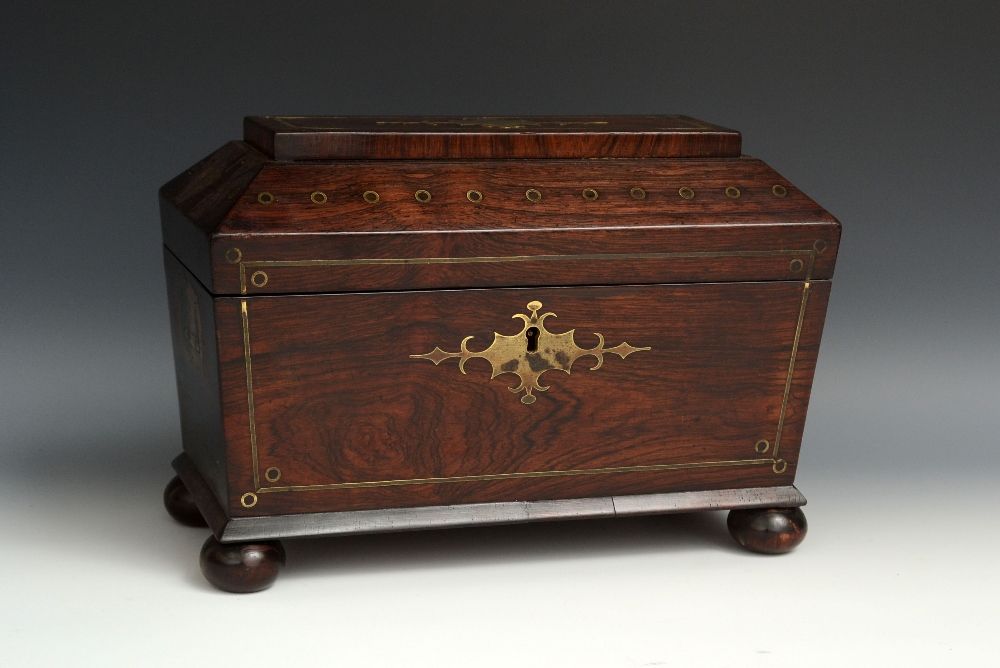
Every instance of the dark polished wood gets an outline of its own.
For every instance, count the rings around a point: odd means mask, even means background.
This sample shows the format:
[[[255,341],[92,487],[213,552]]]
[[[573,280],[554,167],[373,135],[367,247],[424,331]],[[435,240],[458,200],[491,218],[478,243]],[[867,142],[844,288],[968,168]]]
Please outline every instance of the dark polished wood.
[[[255,116],[244,119],[244,140],[276,160],[398,159],[627,158],[696,157],[737,157],[741,151],[741,134],[735,131],[684,116],[544,116],[514,117],[335,117]]]
[[[805,535],[802,512],[777,507],[804,504],[801,494],[768,496],[792,488],[841,233],[839,221],[762,161],[742,155],[740,133],[685,117],[469,118],[252,117],[245,120],[245,142],[231,142],[164,186],[159,194],[184,451],[173,466],[217,538],[269,537],[484,522],[531,521],[545,515],[617,515],[619,505],[666,513],[692,503],[769,510],[732,513],[729,528],[749,550],[788,551]],[[589,356],[546,372],[530,406],[511,391],[521,380],[472,358],[461,373],[457,359],[413,359],[433,351],[486,350],[496,335],[519,337],[528,302],[541,301],[547,333],[572,336],[579,349],[627,343],[640,348],[623,358],[606,352],[600,369]],[[249,591],[271,582],[284,558],[279,545],[228,546],[210,540],[202,554],[206,576],[229,590]]]
[[[215,294],[266,294],[335,291],[493,287],[516,285],[569,285],[590,283],[788,280],[797,278],[785,257],[753,254],[776,251],[815,252],[811,276],[828,279],[833,273],[841,226],[819,206],[759,160],[743,158],[726,160],[655,160],[459,162],[367,162],[300,165],[273,163],[261,170],[212,231],[170,216],[163,216],[166,246]],[[408,261],[430,258],[481,258],[475,262],[392,265],[363,263],[372,260]],[[347,265],[254,266],[258,263],[345,262]],[[653,253],[685,254],[689,257],[634,258],[616,256]],[[269,279],[259,287],[248,280],[258,269],[267,272]],[[527,188],[536,188],[543,196],[537,203],[526,199]],[[372,205],[362,198],[365,191],[378,191],[380,200]],[[599,199],[591,201],[582,197],[583,188],[595,188]],[[431,193],[431,201],[422,204],[414,196],[419,189]],[[690,187],[695,197],[686,200],[678,194],[681,187]],[[483,201],[469,202],[468,191],[479,191]],[[208,276],[193,267],[203,267],[206,256],[211,267]],[[642,186],[644,197],[636,200],[629,191]],[[777,197],[772,190],[780,186],[786,195]],[[265,195],[274,199],[265,205],[258,200]],[[169,205],[171,193],[160,194]]]
[[[803,297],[803,283],[788,282],[351,294],[247,298],[246,331],[252,368],[258,484],[265,489],[251,508],[239,503],[244,494],[255,491],[249,415],[242,300],[218,297],[216,309],[229,474],[229,511],[233,516],[614,495],[790,484],[794,474],[829,289],[826,280],[811,282],[781,434],[780,456],[788,465],[779,473],[772,471],[771,450],[756,451],[758,440],[775,441]],[[440,349],[455,352],[467,335],[469,350],[484,350],[495,334],[516,335],[522,322],[511,319],[534,299],[558,316],[546,324],[554,334],[574,330],[578,346],[592,348],[601,332],[608,348],[622,342],[652,348],[621,358],[608,354],[601,369],[591,372],[594,357],[578,359],[570,374],[549,370],[540,381],[551,388],[528,407],[507,389],[519,381],[509,373],[490,380],[490,365],[482,359],[469,360],[464,376],[454,359],[435,364],[408,356]],[[675,464],[684,465],[757,459],[758,463],[670,470],[548,476],[545,472]],[[536,473],[495,480],[409,484],[397,483],[318,490],[298,490],[311,485]],[[270,483],[264,474],[273,466],[281,478]]]
[[[808,528],[805,516],[801,508],[735,509],[730,511],[727,520],[727,525],[730,533],[739,544],[750,551],[767,554],[781,554],[791,551],[804,540]]]
[[[218,355],[215,337],[216,326],[213,300],[202,284],[165,248],[164,259],[178,396],[182,442],[195,467],[202,471],[203,478],[210,482],[215,498],[224,505],[228,496],[226,482],[226,444],[223,429],[222,406],[218,376]]]
[[[234,543],[221,543],[214,536],[210,536],[203,545],[200,555],[200,565],[202,573],[209,582],[221,590],[233,593],[252,593],[266,589],[274,583],[285,564],[286,558],[283,546],[279,541],[261,541]]]
[[[191,494],[179,477],[175,476],[165,488],[163,496],[164,505],[169,515],[181,524],[192,527],[207,527],[208,525],[198,508]]]

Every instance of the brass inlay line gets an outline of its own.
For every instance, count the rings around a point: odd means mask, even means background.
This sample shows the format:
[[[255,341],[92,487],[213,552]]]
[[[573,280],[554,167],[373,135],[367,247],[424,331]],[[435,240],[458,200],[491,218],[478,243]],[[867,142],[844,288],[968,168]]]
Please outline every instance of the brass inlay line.
[[[654,253],[623,253],[546,255],[495,256],[396,258],[317,259],[311,260],[270,260],[246,261],[239,263],[241,294],[246,294],[245,268],[264,267],[346,267],[376,265],[427,265],[450,264],[477,264],[566,261],[662,260],[677,259],[706,259],[736,257],[757,257],[809,255],[811,265],[816,249],[797,249],[793,250],[725,251],[672,252]]]
[[[808,279],[803,285],[803,290],[798,317],[783,395],[776,436],[772,456],[777,458],[779,450],[785,416],[793,378],[795,364],[804,318],[810,287]],[[812,267],[810,263],[810,273]]]
[[[247,302],[241,299],[241,310],[245,365],[247,388],[250,435],[253,465],[254,489],[260,489],[259,479],[255,419],[250,343]]]
[[[696,468],[774,464],[773,458],[703,462],[674,464],[644,465],[587,469],[578,469],[505,473],[459,476],[352,482],[312,485],[301,485],[258,489],[257,493],[264,493],[288,491],[312,491],[357,488],[449,483],[566,476],[663,471]]]

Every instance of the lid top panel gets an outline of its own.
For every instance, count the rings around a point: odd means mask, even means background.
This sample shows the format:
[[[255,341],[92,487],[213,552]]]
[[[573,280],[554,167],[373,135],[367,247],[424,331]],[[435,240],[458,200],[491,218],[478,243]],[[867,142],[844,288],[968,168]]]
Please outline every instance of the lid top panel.
[[[244,119],[244,140],[275,160],[294,161],[360,159],[379,160],[406,159],[528,159],[738,157],[741,153],[741,137],[739,132],[683,116],[591,116],[465,117],[447,116],[431,117],[257,116]]]

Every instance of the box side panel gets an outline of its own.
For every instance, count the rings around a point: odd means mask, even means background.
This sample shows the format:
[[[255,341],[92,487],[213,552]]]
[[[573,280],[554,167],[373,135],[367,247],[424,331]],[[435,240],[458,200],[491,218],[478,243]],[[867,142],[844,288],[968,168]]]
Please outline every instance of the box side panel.
[[[172,337],[178,392],[183,446],[191,461],[223,507],[227,506],[227,486],[221,398],[220,394],[218,353],[215,332],[215,318],[211,295],[205,289],[168,249],[164,248],[164,260],[167,282]]]
[[[339,511],[779,486],[792,484],[828,288],[827,282],[785,282],[520,289],[216,298],[229,460],[230,516]]]

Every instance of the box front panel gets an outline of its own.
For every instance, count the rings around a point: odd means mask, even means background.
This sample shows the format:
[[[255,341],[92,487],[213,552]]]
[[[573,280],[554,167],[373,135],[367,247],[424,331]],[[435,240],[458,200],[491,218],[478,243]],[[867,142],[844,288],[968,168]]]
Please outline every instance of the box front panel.
[[[230,513],[234,516],[519,500],[530,500],[790,484],[793,477],[829,288],[827,281],[479,290],[232,298],[216,299],[230,480]]]

